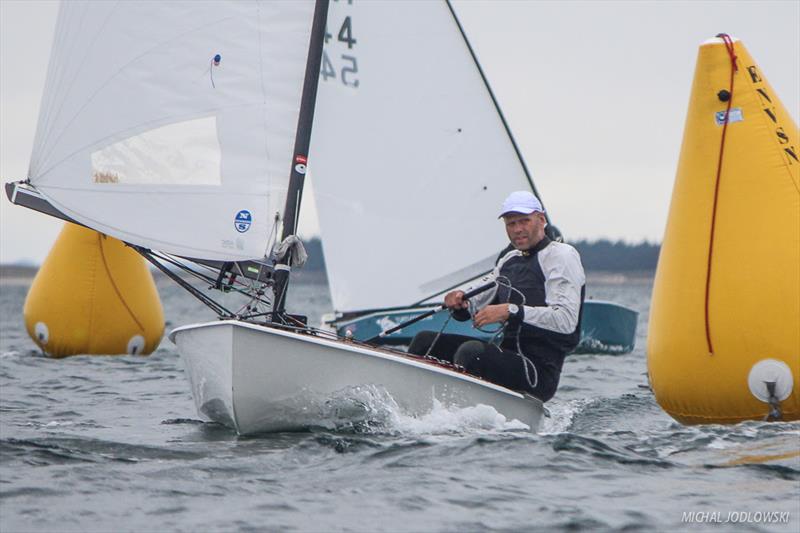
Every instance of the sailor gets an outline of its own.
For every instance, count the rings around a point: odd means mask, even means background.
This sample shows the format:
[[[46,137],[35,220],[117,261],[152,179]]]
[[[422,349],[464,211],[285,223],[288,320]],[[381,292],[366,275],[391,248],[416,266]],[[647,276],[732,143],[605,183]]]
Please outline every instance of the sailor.
[[[452,291],[445,296],[445,306],[452,311],[454,319],[463,321],[472,318],[476,329],[495,323],[502,323],[502,341],[488,343],[466,336],[425,331],[418,333],[409,347],[409,352],[420,355],[428,354],[461,365],[470,373],[511,389],[528,393],[543,401],[551,399],[555,394],[565,356],[575,348],[579,341],[582,303],[585,295],[585,275],[578,252],[572,246],[551,240],[545,233],[547,222],[541,202],[530,191],[518,191],[510,194],[503,204],[501,214],[510,243],[499,255],[493,272],[483,278],[475,286],[495,281],[496,287],[466,301],[462,290]]]

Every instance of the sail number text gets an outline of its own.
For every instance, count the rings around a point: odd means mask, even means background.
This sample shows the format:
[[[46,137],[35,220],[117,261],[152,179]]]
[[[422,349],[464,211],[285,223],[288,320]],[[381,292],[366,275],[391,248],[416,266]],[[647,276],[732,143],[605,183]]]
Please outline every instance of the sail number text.
[[[358,65],[355,48],[358,42],[354,35],[353,26],[353,17],[348,15],[341,22],[329,21],[329,25],[334,22],[335,26],[326,27],[324,38],[325,46],[323,52],[320,74],[324,81],[340,81],[344,85],[351,88],[359,88]],[[346,48],[345,52],[338,55],[333,50],[337,48]],[[334,34],[329,31],[330,27],[339,29]],[[353,0],[348,0],[346,4],[351,5]]]

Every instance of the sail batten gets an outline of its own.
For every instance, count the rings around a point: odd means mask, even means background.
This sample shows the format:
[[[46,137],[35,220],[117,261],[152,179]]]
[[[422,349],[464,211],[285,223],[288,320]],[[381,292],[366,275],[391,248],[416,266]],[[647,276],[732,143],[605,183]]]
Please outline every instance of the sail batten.
[[[263,258],[275,216],[284,206],[314,8],[313,1],[260,2],[246,1],[138,3],[137,2],[66,2],[61,5],[29,174],[30,183],[57,208],[84,225],[135,244],[173,254],[221,261]]]

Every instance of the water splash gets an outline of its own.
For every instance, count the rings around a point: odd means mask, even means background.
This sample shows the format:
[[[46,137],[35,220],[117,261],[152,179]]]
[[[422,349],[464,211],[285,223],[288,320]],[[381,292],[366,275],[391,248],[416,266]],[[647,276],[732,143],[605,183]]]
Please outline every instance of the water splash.
[[[488,432],[525,431],[530,430],[529,426],[515,419],[509,419],[490,406],[482,404],[468,407],[447,407],[434,399],[433,407],[430,412],[420,417],[413,417],[396,412],[390,428],[398,433],[417,436],[428,435],[457,434],[490,431]]]
[[[316,411],[309,417],[307,413],[305,422],[310,426],[315,426],[330,430],[361,433],[412,436],[421,436],[470,433],[488,431],[526,431],[530,429],[526,424],[514,419],[510,420],[491,406],[481,404],[467,407],[446,406],[434,398],[432,409],[423,415],[415,416],[405,413],[390,394],[382,387],[370,385],[349,387],[337,392],[318,404]]]
[[[592,401],[589,397],[566,401],[561,401],[555,400],[547,405],[550,416],[545,419],[538,433],[544,435],[552,435],[567,432],[570,428],[575,420]]]

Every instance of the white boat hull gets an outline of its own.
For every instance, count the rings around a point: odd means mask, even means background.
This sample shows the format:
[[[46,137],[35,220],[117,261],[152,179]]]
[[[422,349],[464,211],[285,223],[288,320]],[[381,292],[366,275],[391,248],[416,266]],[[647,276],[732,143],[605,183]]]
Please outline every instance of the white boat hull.
[[[320,406],[332,398],[337,398],[364,387],[385,391],[404,415],[421,416],[431,411],[437,400],[444,408],[489,405],[509,420],[518,420],[536,431],[544,410],[542,402],[537,399],[441,366],[411,357],[373,349],[345,341],[235,321],[221,321],[176,328],[170,335],[184,361],[198,412],[204,418],[230,426],[240,434],[304,429],[318,422]]]

